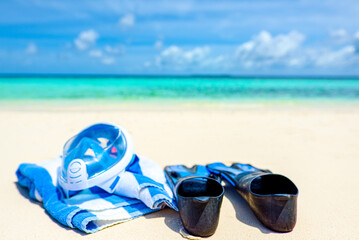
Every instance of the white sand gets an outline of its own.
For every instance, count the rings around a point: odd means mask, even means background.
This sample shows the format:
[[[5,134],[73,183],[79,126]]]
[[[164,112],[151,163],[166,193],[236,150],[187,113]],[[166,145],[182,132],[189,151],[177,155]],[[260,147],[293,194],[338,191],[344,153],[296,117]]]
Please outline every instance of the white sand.
[[[297,224],[293,232],[284,234],[275,233],[268,230],[256,219],[246,204],[233,189],[227,188],[221,211],[220,223],[216,232],[210,239],[359,239],[359,182],[358,178],[359,160],[359,109],[357,105],[343,107],[335,106],[249,106],[187,106],[169,105],[164,107],[148,105],[131,104],[106,106],[104,111],[98,107],[94,110],[84,106],[66,107],[8,107],[4,104],[0,110],[0,147],[1,151],[0,186],[1,197],[0,212],[0,239],[77,239],[82,236],[90,239],[182,239],[179,233],[180,225],[179,216],[175,211],[168,209],[108,228],[97,233],[88,235],[63,226],[51,219],[41,205],[26,198],[27,192],[16,185],[15,171],[20,163],[27,162],[34,163],[49,159],[61,154],[62,146],[68,138],[90,124],[101,121],[109,121],[121,124],[131,133],[135,142],[136,152],[155,160],[162,166],[174,164],[204,164],[219,161],[227,163],[238,161],[269,169],[276,173],[280,173],[292,179],[299,189]]]

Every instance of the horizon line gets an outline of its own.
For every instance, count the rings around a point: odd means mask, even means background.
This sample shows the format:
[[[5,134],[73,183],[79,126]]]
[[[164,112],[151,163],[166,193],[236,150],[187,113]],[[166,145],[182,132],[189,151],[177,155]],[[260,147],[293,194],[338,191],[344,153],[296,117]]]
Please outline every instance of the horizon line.
[[[334,79],[338,78],[345,79],[359,79],[359,75],[326,75],[322,74],[314,75],[316,74],[308,75],[277,75],[273,74],[271,75],[265,75],[257,74],[259,75],[251,74],[242,75],[228,74],[178,74],[180,75],[172,74],[79,74],[57,73],[53,74],[43,73],[0,73],[0,78],[24,78],[22,77],[37,78],[35,77],[44,78],[58,77],[67,78],[253,78],[262,78],[266,79],[273,78],[282,79],[287,78],[292,79],[305,78],[309,79],[313,78],[322,79]]]

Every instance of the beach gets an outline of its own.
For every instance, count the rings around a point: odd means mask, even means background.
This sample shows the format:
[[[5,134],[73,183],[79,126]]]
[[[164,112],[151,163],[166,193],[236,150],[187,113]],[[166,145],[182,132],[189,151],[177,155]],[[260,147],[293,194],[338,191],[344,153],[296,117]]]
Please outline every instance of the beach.
[[[26,1],[1,1],[0,11],[0,240],[52,240],[97,239],[166,240],[170,239],[211,240],[277,239],[284,240],[359,240],[359,26],[359,1],[233,1],[150,1],[96,1],[30,0]],[[217,224],[218,203],[222,198],[219,223],[214,235],[207,238],[192,237],[186,231],[201,235],[213,233],[210,222]],[[194,174],[197,180],[182,179]]]
[[[359,216],[359,199],[357,173],[359,166],[359,103],[315,104],[224,104],[152,103],[130,102],[120,104],[32,104],[1,104],[0,109],[0,142],[2,158],[0,189],[2,196],[1,200],[0,239],[77,239],[81,236],[90,239],[183,239],[179,233],[181,224],[178,213],[168,208],[127,222],[110,227],[93,234],[86,234],[59,224],[46,213],[41,204],[29,199],[28,191],[17,184],[15,172],[21,162],[36,163],[56,157],[62,153],[62,147],[66,140],[90,124],[103,121],[117,123],[125,127],[130,133],[134,140],[136,152],[155,161],[161,166],[180,164],[191,166],[195,164],[205,164],[219,161],[228,164],[235,162],[248,163],[289,177],[299,188],[297,225],[291,233],[275,233],[264,227],[255,217],[243,199],[231,188],[227,186],[221,210],[220,221],[216,232],[210,239],[355,239],[359,234],[357,220]]]

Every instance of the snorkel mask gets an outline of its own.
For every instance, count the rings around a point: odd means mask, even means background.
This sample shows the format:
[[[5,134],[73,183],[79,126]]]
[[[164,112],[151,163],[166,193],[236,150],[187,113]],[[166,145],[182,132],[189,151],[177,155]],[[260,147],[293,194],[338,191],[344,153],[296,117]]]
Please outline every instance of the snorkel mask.
[[[126,168],[130,163],[134,155],[134,147],[131,137],[127,131],[120,126],[106,123],[100,123],[88,127],[70,139],[66,142],[63,149],[62,164],[58,171],[58,181],[65,193],[66,197],[69,197],[69,191],[78,191],[90,188],[96,186],[101,188],[109,193],[113,193],[120,179],[119,175],[124,172]]]

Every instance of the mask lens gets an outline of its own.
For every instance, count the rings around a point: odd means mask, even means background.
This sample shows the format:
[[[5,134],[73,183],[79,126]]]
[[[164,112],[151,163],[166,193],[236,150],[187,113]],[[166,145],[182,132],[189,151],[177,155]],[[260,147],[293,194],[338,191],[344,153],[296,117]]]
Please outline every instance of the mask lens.
[[[126,153],[126,140],[122,132],[116,126],[105,124],[96,124],[84,130],[77,135],[71,138],[64,146],[63,159],[64,157],[62,174],[65,179],[66,177],[67,170],[72,160],[77,159],[83,160],[86,165],[88,180],[99,175],[112,167],[118,163]]]

